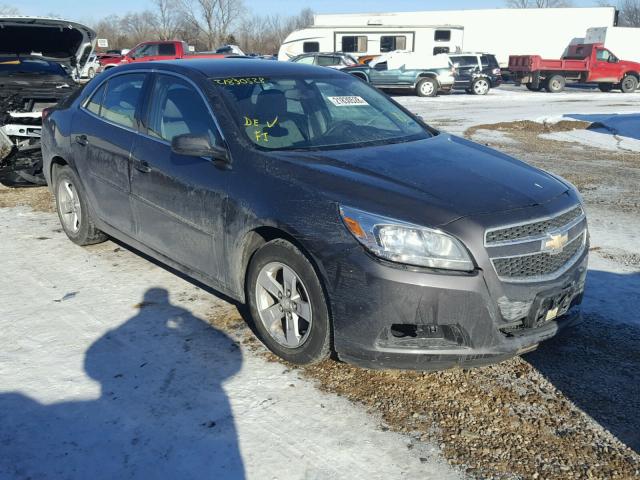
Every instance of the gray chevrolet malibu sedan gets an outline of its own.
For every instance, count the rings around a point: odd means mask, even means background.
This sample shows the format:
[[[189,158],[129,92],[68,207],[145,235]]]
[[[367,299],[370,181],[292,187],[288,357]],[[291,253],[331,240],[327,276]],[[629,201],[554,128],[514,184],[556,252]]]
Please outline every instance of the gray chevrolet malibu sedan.
[[[267,347],[284,359],[301,364],[315,363],[334,353],[339,358],[365,367],[427,369],[486,364],[528,351],[578,321],[587,268],[588,232],[583,205],[575,188],[566,181],[494,150],[431,128],[385,95],[350,75],[329,69],[288,63],[225,59],[153,62],[123,66],[101,75],[66,101],[44,113],[42,144],[45,175],[55,195],[60,222],[70,239],[81,246],[114,237],[248,306],[254,330]]]

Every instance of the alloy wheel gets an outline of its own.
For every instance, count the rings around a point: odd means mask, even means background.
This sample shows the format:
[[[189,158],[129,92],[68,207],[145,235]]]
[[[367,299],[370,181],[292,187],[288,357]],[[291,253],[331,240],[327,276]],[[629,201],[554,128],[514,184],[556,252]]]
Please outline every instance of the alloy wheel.
[[[257,308],[261,322],[271,337],[279,344],[287,348],[297,348],[303,345],[311,332],[312,316],[312,309],[307,289],[297,273],[288,266],[279,262],[271,262],[264,266],[258,274],[256,285],[256,294]]]
[[[433,94],[434,90],[434,86],[432,82],[426,81],[427,82],[423,82],[421,86],[420,85],[421,93],[425,96],[430,96]]]
[[[57,195],[58,201],[58,207],[60,211],[60,217],[67,231],[74,233],[78,232],[80,228],[81,208],[80,201],[75,187],[70,181],[66,180],[59,183]]]
[[[483,95],[487,93],[489,89],[489,85],[487,81],[483,79],[479,80],[476,80],[476,81],[473,86],[473,90],[475,94],[479,95]]]

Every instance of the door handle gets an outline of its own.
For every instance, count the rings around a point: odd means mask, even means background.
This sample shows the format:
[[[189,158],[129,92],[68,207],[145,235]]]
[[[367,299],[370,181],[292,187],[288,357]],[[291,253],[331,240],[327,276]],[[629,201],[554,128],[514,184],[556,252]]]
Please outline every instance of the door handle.
[[[152,170],[151,169],[150,165],[146,161],[134,159],[133,161],[134,163],[134,168],[140,172],[143,173],[148,173]]]
[[[79,135],[75,137],[75,140],[79,145],[84,146],[88,145],[88,140],[87,136],[83,134],[84,135]]]

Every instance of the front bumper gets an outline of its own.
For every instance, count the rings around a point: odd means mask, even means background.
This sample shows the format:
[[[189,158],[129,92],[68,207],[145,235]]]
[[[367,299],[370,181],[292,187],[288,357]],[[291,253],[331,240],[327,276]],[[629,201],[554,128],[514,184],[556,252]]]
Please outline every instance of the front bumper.
[[[354,248],[337,267],[332,280],[331,306],[334,322],[336,352],[342,360],[367,368],[395,368],[425,370],[438,370],[457,366],[465,367],[489,364],[535,349],[539,343],[556,335],[560,331],[581,321],[580,305],[587,268],[587,251],[559,278],[546,282],[508,285],[509,298],[492,298],[485,275],[493,274],[479,270],[469,274],[445,273],[401,266],[384,262],[372,257],[359,248]],[[530,304],[520,319],[506,318],[505,308]],[[557,317],[552,318],[554,307]]]

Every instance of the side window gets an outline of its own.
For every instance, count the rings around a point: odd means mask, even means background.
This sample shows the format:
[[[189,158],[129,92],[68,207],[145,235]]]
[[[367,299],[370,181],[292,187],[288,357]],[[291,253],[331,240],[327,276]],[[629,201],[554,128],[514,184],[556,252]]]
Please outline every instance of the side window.
[[[481,58],[482,67],[485,68],[489,67],[490,68],[499,68],[499,65],[494,55],[482,55]]]
[[[139,100],[141,96],[142,88],[145,78],[145,74],[126,74],[116,76],[108,80],[106,91],[99,115],[107,120],[126,127],[133,128],[135,125],[135,113]]]
[[[454,57],[451,59],[454,64],[457,64],[461,67],[471,67],[476,66],[478,65],[477,58],[478,57],[472,56],[457,56],[459,57]]]
[[[448,47],[434,47],[433,51],[433,55],[436,55],[450,52],[450,48]]]
[[[147,124],[150,135],[171,142],[174,137],[183,134],[207,135],[213,145],[220,143],[212,117],[201,95],[196,91],[192,85],[181,79],[166,75],[158,75],[156,79],[151,93]]]
[[[341,42],[342,46],[341,51],[349,53],[356,52],[366,52],[368,48],[368,36],[343,36]]]
[[[451,30],[435,30],[434,36],[434,40],[437,42],[447,42],[451,40]]]
[[[86,106],[87,110],[97,115],[99,115],[107,83],[105,82],[96,90],[89,101]]]
[[[319,42],[304,42],[303,45],[303,53],[309,53],[318,52],[320,51]]]
[[[147,44],[142,47],[135,52],[134,58],[142,58],[152,56],[157,56],[158,54],[158,45],[156,44]]]
[[[322,66],[331,66],[340,65],[341,62],[339,57],[329,56],[318,56],[317,59],[317,65]]]
[[[380,51],[381,53],[393,51],[398,50],[406,50],[406,36],[381,36],[380,43]]]
[[[314,62],[314,56],[304,56],[306,57],[302,57],[294,61],[296,62],[293,63],[309,64],[313,64]]]
[[[161,56],[175,56],[176,54],[175,44],[171,43],[165,43],[167,44],[162,44],[158,45],[158,55]]]

